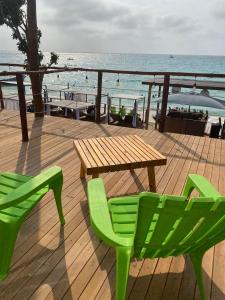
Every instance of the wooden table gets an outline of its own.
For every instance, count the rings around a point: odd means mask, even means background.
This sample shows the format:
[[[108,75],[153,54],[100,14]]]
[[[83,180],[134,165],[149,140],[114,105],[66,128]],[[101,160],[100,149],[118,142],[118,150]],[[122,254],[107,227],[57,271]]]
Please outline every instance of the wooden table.
[[[80,120],[80,111],[84,110],[90,107],[95,107],[95,104],[88,102],[80,102],[73,100],[53,100],[55,101],[51,101],[44,104],[47,108],[47,114],[50,115],[52,105],[53,106],[63,108],[65,109],[65,116],[67,116],[67,109],[71,109],[74,110],[76,119]]]
[[[123,170],[128,170],[132,171],[137,168],[147,168],[150,191],[156,192],[155,174],[154,167],[157,166],[166,164],[166,158],[151,146],[147,144],[137,135],[130,135],[126,136],[104,137],[78,140],[74,140],[74,145],[81,162],[80,178],[85,178],[85,174],[90,175],[94,178],[98,178],[100,173],[120,171]]]

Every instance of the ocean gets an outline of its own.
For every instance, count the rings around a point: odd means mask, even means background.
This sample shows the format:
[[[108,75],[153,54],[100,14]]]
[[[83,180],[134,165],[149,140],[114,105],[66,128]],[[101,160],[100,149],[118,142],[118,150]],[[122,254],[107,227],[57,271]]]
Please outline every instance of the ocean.
[[[178,55],[133,54],[118,54],[96,53],[60,53],[59,56],[58,66],[79,67],[88,68],[115,69],[141,71],[160,71],[216,73],[225,73],[225,56],[212,56]],[[119,87],[117,82],[118,74],[103,74],[103,90],[111,95],[117,93],[121,93],[134,94],[147,96],[147,86],[142,85],[142,81],[151,78],[147,76],[119,75]],[[45,76],[44,82],[49,88],[53,89],[65,87],[69,85],[71,90],[81,89],[95,87],[97,83],[97,77],[95,73],[77,72],[71,73],[60,73],[58,77],[57,74],[50,74]],[[19,53],[0,51],[0,63],[23,63],[25,57]],[[216,97],[225,101],[225,92],[221,91],[210,91],[210,96]],[[211,109],[207,108],[210,115],[221,116],[225,116],[225,110]],[[1,66],[0,71],[7,71],[11,68]],[[44,63],[48,62],[49,53],[45,53],[45,58]],[[157,87],[153,92],[153,97],[157,95]],[[157,105],[154,97],[153,102],[153,108]],[[4,87],[8,90],[14,88]],[[202,109],[200,106],[195,109]],[[205,78],[196,78],[200,80]],[[183,91],[188,91],[184,89]]]

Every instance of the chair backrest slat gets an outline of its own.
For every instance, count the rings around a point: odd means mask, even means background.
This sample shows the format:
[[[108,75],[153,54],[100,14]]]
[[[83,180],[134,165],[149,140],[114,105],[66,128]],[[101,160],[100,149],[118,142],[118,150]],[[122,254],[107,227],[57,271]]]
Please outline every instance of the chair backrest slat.
[[[188,243],[199,242],[207,237],[208,238],[212,238],[218,234],[221,230],[221,225],[224,221],[225,215],[225,198],[220,197],[220,199],[218,198],[216,202],[220,202],[216,209],[214,211],[213,207],[215,203],[215,201],[210,211],[205,211],[204,217],[203,215],[202,217],[202,221],[198,228],[193,233],[189,238],[188,240],[184,242],[184,244],[188,242]],[[201,214],[205,209],[205,204],[203,208],[202,202],[200,208],[196,208],[195,206],[195,210],[201,210]]]
[[[155,228],[150,240],[148,241],[148,245],[146,245],[146,249],[145,256],[154,258],[158,256],[161,250],[165,250],[164,244],[166,244],[168,240],[171,236],[178,225],[184,213],[186,205],[185,198],[183,197],[168,196],[164,195],[165,196],[161,196],[161,202],[157,210],[156,215],[158,215],[157,221],[155,225]],[[140,203],[144,202],[148,203],[149,201],[146,197],[146,200],[142,200]],[[142,203],[140,205],[140,211],[142,208]],[[142,253],[144,254],[144,250]]]
[[[146,257],[164,257],[172,255],[178,255],[182,253],[189,252],[196,247],[197,242],[202,245],[207,243],[209,239],[217,239],[218,233],[222,231],[221,226],[225,224],[225,198],[220,197],[216,201],[212,199],[201,197],[193,199],[190,201],[185,201],[185,197],[168,196],[166,195],[162,196],[150,193],[143,193],[140,197],[138,214],[134,244],[134,255],[141,258]]]
[[[198,198],[196,202],[194,199],[190,202],[186,202],[186,206],[182,214],[181,211],[181,217],[176,227],[171,235],[167,240],[164,247],[168,249],[176,249],[182,247],[183,243],[190,244],[189,240],[193,237],[191,236],[195,236],[201,226],[205,216],[209,213],[215,202],[210,199]],[[173,202],[170,201],[170,204],[173,208]]]
[[[138,219],[137,222],[136,232],[134,244],[135,254],[136,257],[141,257],[141,253],[146,240],[149,236],[149,230],[151,235],[151,230],[153,230],[150,226],[150,224],[152,228],[157,220],[154,218],[155,212],[160,202],[160,196],[156,194],[151,193],[150,195],[151,199],[147,205],[146,210],[145,207],[145,203],[139,201]],[[143,193],[141,198],[145,199],[145,194],[145,193]],[[139,209],[141,205],[143,208]],[[149,193],[146,193],[147,197]]]

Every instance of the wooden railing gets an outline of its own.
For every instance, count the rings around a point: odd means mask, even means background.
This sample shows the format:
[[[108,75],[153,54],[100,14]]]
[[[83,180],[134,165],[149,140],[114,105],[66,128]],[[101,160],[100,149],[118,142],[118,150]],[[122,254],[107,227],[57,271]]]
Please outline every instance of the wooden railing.
[[[4,109],[4,105],[3,96],[2,87],[0,83],[0,107],[2,111]]]
[[[202,73],[180,72],[158,72],[150,71],[152,72],[144,71],[115,70],[113,69],[96,69],[86,68],[52,67],[47,70],[41,69],[38,71],[8,71],[0,72],[0,80],[2,76],[16,76],[17,80],[17,85],[19,100],[20,109],[20,113],[22,132],[22,141],[28,141],[28,133],[26,113],[26,107],[24,91],[23,79],[23,75],[29,75],[31,76],[35,74],[47,74],[67,72],[94,72],[98,74],[97,81],[96,113],[95,121],[99,123],[100,121],[101,104],[102,86],[103,73],[120,74],[134,75],[149,76],[164,76],[164,81],[162,102],[161,111],[161,118],[159,128],[159,132],[164,132],[166,115],[168,98],[170,81],[170,77],[193,77],[196,79],[197,77],[206,78],[216,78],[225,79],[225,74],[215,73]],[[23,68],[27,66],[20,64],[12,64],[0,63],[0,66],[19,67]],[[2,91],[0,86],[0,98],[1,106],[2,108],[2,103],[1,99],[3,99]],[[148,97],[149,105],[151,97]]]

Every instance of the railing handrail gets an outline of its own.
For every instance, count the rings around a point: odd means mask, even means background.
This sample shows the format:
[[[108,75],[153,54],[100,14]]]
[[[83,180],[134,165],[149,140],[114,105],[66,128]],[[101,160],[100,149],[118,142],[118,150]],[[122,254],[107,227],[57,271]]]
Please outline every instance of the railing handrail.
[[[147,76],[164,76],[164,86],[162,98],[161,115],[159,130],[160,132],[164,132],[165,123],[170,81],[171,77],[195,77],[195,83],[197,77],[206,78],[221,78],[225,79],[225,74],[221,73],[208,73],[180,72],[176,72],[150,71],[152,72],[144,71],[140,71],[124,70],[89,68],[67,67],[53,67],[47,68],[43,67],[36,71],[29,71],[25,70],[21,71],[4,71],[0,72],[0,78],[4,76],[16,76],[17,82],[18,93],[20,104],[20,114],[22,131],[22,135],[23,141],[28,141],[28,133],[26,113],[26,104],[24,90],[23,79],[23,75],[29,75],[33,78],[35,74],[49,74],[53,73],[74,72],[97,72],[97,92],[96,101],[95,120],[98,124],[100,122],[100,118],[101,102],[103,74],[105,73],[118,74],[136,75]],[[148,100],[146,115],[148,120],[149,113],[150,109],[151,93],[152,85],[149,85]],[[1,63],[0,66],[11,66],[24,67],[24,65],[16,64],[11,64]],[[41,115],[44,112],[38,111]],[[1,82],[0,84],[0,92],[1,90]],[[148,127],[146,122],[146,124],[146,130]],[[3,98],[0,94],[0,99]]]
[[[199,73],[191,72],[179,72],[157,71],[140,71],[128,70],[106,69],[93,68],[65,67],[50,67],[46,70],[47,69],[41,69],[37,71],[4,71],[0,72],[0,76],[15,76],[19,74],[21,75],[44,74],[58,73],[65,72],[96,72],[116,74],[138,75],[147,76],[147,75],[152,76],[163,76],[192,77],[221,78],[225,78],[225,74],[221,73],[203,73],[197,72]],[[17,66],[24,67],[24,65],[16,64],[11,64],[1,63],[0,66]]]

